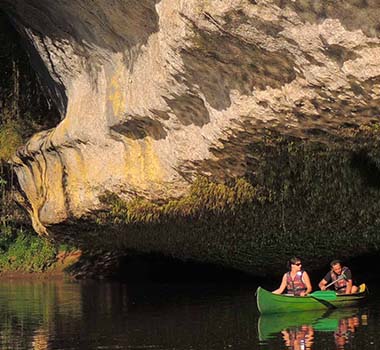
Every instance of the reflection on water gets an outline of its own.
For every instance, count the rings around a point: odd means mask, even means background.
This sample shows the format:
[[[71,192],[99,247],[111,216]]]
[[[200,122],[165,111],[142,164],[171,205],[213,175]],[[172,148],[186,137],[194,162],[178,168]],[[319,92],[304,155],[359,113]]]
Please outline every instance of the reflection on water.
[[[2,349],[49,349],[49,334],[59,331],[55,318],[58,314],[60,319],[60,324],[70,320],[74,317],[80,318],[82,309],[79,289],[79,285],[75,284],[67,284],[62,281],[50,282],[14,281],[1,281],[0,288],[0,312],[1,316],[0,327],[0,336]]]
[[[274,339],[277,334],[281,333],[286,349],[297,350],[313,349],[313,344],[318,341],[320,333],[324,333],[321,338],[331,335],[331,339],[333,339],[337,350],[352,348],[352,342],[354,334],[359,327],[368,325],[368,313],[367,309],[350,308],[330,311],[302,312],[272,315],[261,315],[258,322],[258,332],[260,340],[264,342],[267,340]]]
[[[335,342],[337,346],[337,349],[345,349],[345,345],[351,343],[351,339],[357,327],[359,327],[361,323],[360,324],[360,319],[366,320],[364,324],[366,324],[367,319],[367,315],[362,315],[361,319],[357,316],[341,319],[340,318],[339,323],[337,329],[333,332],[334,336]]]
[[[301,350],[308,349],[312,349],[312,346],[314,338],[314,330],[312,326],[307,325],[303,325],[296,329],[286,329],[281,332],[282,333],[285,344],[288,349]]]
[[[256,286],[246,286],[156,285],[150,284],[132,285],[117,283],[85,282],[77,283],[58,281],[1,281],[0,283],[0,349],[35,349],[42,350],[63,349],[120,349],[189,350],[237,349],[241,350],[300,349],[353,349],[368,350],[377,349],[377,335],[380,331],[380,311],[375,293],[374,302],[361,309],[336,311],[328,314],[322,311],[258,317],[254,293]]]

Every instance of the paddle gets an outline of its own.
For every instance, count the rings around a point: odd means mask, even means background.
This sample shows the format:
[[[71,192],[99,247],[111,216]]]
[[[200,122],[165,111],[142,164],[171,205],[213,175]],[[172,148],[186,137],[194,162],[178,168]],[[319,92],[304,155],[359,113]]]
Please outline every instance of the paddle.
[[[327,288],[334,284],[340,280],[346,278],[346,276],[343,272],[335,281],[333,281],[325,286],[325,288]]]
[[[339,324],[339,319],[332,319],[326,318],[322,318],[313,323],[312,325],[314,329],[314,330],[319,331],[330,331],[328,332],[334,331],[338,328]]]
[[[319,300],[321,299],[322,300],[331,301],[336,300],[337,296],[335,292],[333,291],[328,290],[326,291],[316,291],[308,295]]]
[[[308,295],[317,299],[320,299],[328,301],[336,300],[337,296],[335,291],[324,290],[322,291],[316,291]],[[330,283],[325,286],[327,288],[334,284],[340,280],[345,278],[346,277],[343,272],[343,274],[339,276],[336,280]]]

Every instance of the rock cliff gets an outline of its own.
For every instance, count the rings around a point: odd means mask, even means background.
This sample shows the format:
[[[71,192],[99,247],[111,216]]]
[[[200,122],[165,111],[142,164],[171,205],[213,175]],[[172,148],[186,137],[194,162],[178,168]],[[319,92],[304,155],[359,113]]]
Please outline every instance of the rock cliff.
[[[34,66],[60,111],[62,121],[54,128],[34,135],[13,159],[24,204],[31,216],[35,230],[42,235],[55,225],[78,219],[105,207],[99,198],[109,191],[127,201],[136,197],[162,201],[183,196],[198,175],[204,175],[220,181],[247,176],[258,161],[258,155],[249,151],[251,145],[262,138],[268,130],[300,140],[327,143],[338,138],[345,128],[355,129],[378,121],[380,90],[380,28],[378,24],[380,8],[376,1],[342,0],[94,0],[70,1],[60,0],[0,0],[0,7],[9,17],[24,39],[24,44]]]

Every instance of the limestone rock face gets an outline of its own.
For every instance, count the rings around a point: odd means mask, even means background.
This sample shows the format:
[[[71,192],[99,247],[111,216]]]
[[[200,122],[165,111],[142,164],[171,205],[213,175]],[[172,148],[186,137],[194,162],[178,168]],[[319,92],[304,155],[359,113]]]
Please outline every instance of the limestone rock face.
[[[377,1],[337,0],[87,0],[76,1],[56,0],[0,0],[0,9],[6,12],[23,37],[33,64],[60,110],[62,120],[56,127],[33,136],[14,158],[19,183],[36,230],[43,234],[49,225],[58,224],[100,208],[99,195],[108,190],[128,199],[137,195],[152,199],[178,197],[185,192],[195,175],[204,174],[220,178],[244,176],[249,159],[245,147],[262,135],[263,130],[272,129],[304,139],[329,139],[343,126],[367,123],[378,117],[380,92],[380,46],[378,21],[380,10]]]

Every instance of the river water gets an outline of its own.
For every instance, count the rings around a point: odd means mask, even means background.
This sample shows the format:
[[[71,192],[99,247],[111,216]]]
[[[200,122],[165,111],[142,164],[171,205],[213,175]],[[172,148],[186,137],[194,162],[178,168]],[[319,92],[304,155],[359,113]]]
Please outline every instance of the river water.
[[[219,349],[300,349],[348,349],[373,350],[380,349],[380,285],[370,285],[370,299],[364,306],[354,309],[348,309],[338,313],[312,313],[293,316],[260,317],[257,311],[254,294],[256,285],[219,284],[209,285],[204,283],[191,285],[143,283],[137,284],[84,281],[86,282],[11,280],[1,280],[0,285],[0,349],[7,349],[150,349],[206,350]]]

